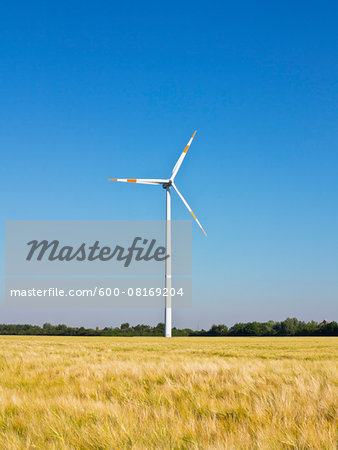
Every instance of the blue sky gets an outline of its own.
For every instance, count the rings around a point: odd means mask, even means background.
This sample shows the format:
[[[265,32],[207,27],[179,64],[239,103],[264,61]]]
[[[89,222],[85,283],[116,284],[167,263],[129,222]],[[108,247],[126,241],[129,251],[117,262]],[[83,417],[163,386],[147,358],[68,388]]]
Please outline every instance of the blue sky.
[[[292,315],[304,320],[337,319],[338,281],[338,246],[337,57],[338,43],[336,27],[338,17],[337,2],[176,2],[63,2],[14,2],[2,4],[0,12],[0,131],[1,167],[0,216],[2,227],[7,219],[164,219],[164,191],[160,188],[108,183],[108,177],[167,177],[194,130],[197,134],[177,178],[177,184],[209,234],[206,239],[197,226],[193,226],[193,309],[174,311],[174,326],[207,327],[216,322],[231,324],[237,321],[281,319]],[[60,311],[9,311],[1,307],[0,322],[57,322],[93,326],[118,325],[121,321],[155,323],[163,319],[162,310]],[[173,198],[173,219],[185,219],[190,216],[178,199]]]

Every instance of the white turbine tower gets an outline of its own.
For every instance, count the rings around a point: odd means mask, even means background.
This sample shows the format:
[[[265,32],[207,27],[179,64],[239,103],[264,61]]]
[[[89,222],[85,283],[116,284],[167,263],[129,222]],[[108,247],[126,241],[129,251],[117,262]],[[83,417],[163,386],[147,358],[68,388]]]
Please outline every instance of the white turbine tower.
[[[109,181],[127,182],[154,185],[161,185],[166,191],[166,248],[167,254],[171,256],[171,196],[170,189],[172,186],[205,235],[206,233],[195,215],[181,193],[179,191],[174,182],[174,180],[193,140],[196,133],[195,131],[182,153],[174,167],[170,179],[109,179]],[[171,337],[172,333],[172,311],[170,290],[171,288],[171,257],[166,259],[165,276],[165,285],[168,294],[165,300],[165,337]]]

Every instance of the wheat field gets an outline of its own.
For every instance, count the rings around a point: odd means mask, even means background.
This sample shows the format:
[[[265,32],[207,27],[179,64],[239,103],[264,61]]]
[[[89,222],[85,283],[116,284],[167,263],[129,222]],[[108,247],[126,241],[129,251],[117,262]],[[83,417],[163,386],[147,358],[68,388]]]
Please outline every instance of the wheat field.
[[[171,338],[125,338],[0,336],[0,449],[253,449],[337,449],[337,338]]]

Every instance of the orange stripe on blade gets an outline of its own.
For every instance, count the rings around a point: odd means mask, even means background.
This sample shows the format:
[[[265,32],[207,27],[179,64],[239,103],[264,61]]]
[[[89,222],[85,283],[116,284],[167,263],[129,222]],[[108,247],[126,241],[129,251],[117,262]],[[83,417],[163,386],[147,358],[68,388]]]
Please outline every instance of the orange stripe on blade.
[[[108,181],[117,181],[117,179],[108,179]]]
[[[196,221],[197,219],[195,215],[192,211],[190,211],[192,215],[195,219]]]
[[[137,180],[135,179],[127,179],[127,182],[131,182],[136,183]]]
[[[188,151],[189,147],[189,145],[187,145],[184,150],[183,153],[186,153]]]

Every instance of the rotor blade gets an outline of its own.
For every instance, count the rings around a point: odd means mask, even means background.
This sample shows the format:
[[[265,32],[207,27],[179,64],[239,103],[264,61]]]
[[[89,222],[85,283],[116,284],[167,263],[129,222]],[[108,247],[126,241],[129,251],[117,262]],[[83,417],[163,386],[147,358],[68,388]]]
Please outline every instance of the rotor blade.
[[[201,225],[199,221],[184,198],[175,185],[175,184],[172,183],[172,185],[174,189],[177,193],[189,211],[192,215],[199,226],[205,235],[206,237],[207,235],[205,231]]]
[[[160,185],[169,181],[170,180],[154,179],[108,179],[108,181],[129,182],[132,183],[148,184],[153,185]]]
[[[176,164],[174,167],[171,178],[172,181],[174,179],[183,161],[189,148],[196,133],[196,131],[195,131],[188,143],[184,150],[183,151]]]

